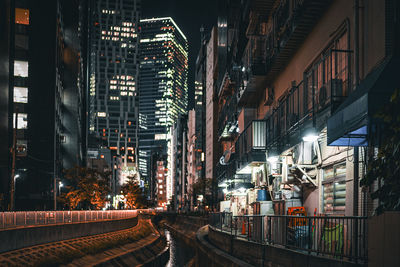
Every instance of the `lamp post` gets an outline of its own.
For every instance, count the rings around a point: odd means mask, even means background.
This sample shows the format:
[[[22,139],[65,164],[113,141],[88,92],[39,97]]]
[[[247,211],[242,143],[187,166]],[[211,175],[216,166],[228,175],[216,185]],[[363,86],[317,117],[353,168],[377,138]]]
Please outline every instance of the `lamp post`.
[[[14,207],[15,199],[14,200],[15,194],[15,181],[16,177],[15,173],[16,167],[16,149],[17,139],[18,119],[18,107],[16,107],[15,115],[15,119],[13,133],[13,144],[11,149],[12,155],[12,165],[11,170],[10,189],[10,211],[14,211]]]
[[[13,181],[12,200],[13,201],[12,204],[12,210],[15,210],[15,206],[16,190],[16,179],[17,179],[21,176],[18,174],[17,173],[14,177]]]

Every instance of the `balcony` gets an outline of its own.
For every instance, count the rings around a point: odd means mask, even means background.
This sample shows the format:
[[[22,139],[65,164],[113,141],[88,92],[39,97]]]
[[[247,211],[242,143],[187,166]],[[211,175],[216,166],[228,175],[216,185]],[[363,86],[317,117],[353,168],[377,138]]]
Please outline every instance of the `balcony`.
[[[311,127],[314,122],[317,129],[322,129],[326,125],[326,120],[330,115],[343,101],[347,95],[348,80],[344,80],[334,77],[330,80],[321,84],[314,83],[311,78],[306,79],[296,86],[289,88],[285,96],[281,99],[276,107],[267,115],[266,126],[266,133],[267,147],[274,147],[282,151],[291,147],[301,141],[301,131],[308,127]]]
[[[238,169],[241,170],[237,173],[246,173],[246,167],[249,166],[256,165],[260,163],[265,162],[266,142],[266,121],[262,120],[253,120],[244,130],[239,137],[235,145],[236,153],[236,158],[238,162]]]
[[[268,55],[267,60],[267,71],[268,69],[267,80],[269,81],[275,78],[277,74],[281,72],[299,47],[313,28],[327,7],[331,4],[332,0],[293,0],[295,1],[283,0],[273,12],[271,20],[271,30],[267,38],[267,51]]]
[[[248,2],[250,10],[256,11],[261,14],[267,14],[271,11],[276,0],[249,0]]]
[[[266,40],[265,36],[252,36],[249,40],[243,55],[242,62],[243,65],[242,70],[242,83],[239,88],[237,97],[239,106],[250,106],[254,105],[258,102],[254,94],[259,88],[263,88],[265,84],[265,76],[267,73],[267,68],[266,61],[267,55],[266,44]]]
[[[264,18],[268,17],[272,10],[274,5],[277,0],[250,0],[246,3],[248,4],[249,16],[249,23],[246,30],[246,35],[249,36],[253,35],[257,35],[257,33],[256,33],[260,23],[263,19]]]

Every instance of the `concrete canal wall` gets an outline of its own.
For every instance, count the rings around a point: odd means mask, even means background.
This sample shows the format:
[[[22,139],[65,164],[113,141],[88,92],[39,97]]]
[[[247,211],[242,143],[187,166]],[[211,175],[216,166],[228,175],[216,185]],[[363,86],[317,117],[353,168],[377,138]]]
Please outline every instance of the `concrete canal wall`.
[[[347,267],[364,266],[332,258],[320,257],[315,255],[305,254],[298,251],[276,246],[264,245],[239,238],[233,238],[230,234],[217,230],[212,227],[208,227],[207,239],[210,244],[230,255],[234,255],[237,258],[253,266],[267,266],[314,267]]]
[[[0,230],[0,252],[4,252],[30,246],[53,242],[74,238],[99,234],[121,230],[135,226],[137,223],[137,217],[132,218],[115,220],[107,220],[88,222],[82,222],[63,224],[46,225],[12,229]]]

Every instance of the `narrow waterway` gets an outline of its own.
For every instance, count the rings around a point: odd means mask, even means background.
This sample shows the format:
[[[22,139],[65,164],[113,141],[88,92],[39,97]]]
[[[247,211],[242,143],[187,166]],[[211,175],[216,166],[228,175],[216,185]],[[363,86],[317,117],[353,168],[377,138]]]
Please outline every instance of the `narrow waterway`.
[[[192,248],[186,245],[185,244],[185,243],[174,236],[167,230],[165,230],[165,234],[166,238],[170,245],[170,257],[168,261],[165,266],[168,267],[184,267],[189,261],[191,259],[194,257],[194,252]]]

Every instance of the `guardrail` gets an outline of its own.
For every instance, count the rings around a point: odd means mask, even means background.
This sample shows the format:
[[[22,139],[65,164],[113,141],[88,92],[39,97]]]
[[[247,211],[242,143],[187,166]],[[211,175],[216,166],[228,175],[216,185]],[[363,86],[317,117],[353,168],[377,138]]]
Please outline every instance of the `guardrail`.
[[[330,257],[355,262],[366,262],[367,258],[367,217],[341,216],[299,216],[277,215],[256,215],[234,216],[230,213],[213,213],[210,216],[209,224],[218,230],[227,232],[236,237],[241,237],[251,241],[263,244],[282,246],[291,249],[314,255]]]
[[[25,227],[39,225],[61,224],[65,223],[88,222],[90,221],[107,220],[123,219],[137,216],[138,211],[141,212],[147,212],[147,210],[142,211],[140,210],[117,210],[99,211],[84,210],[80,211],[28,211],[6,212],[0,212],[0,229],[6,229],[20,227]]]

